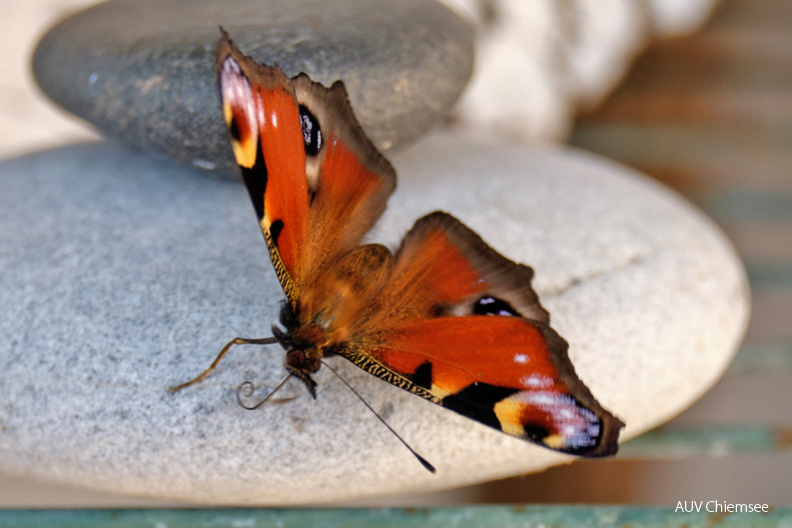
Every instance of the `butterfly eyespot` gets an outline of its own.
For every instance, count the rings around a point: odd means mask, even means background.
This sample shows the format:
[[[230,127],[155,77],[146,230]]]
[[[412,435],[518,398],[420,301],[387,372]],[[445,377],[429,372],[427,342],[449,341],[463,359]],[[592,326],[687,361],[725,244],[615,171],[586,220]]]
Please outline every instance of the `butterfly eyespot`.
[[[305,151],[307,156],[316,156],[321,150],[323,146],[323,137],[317,118],[303,105],[299,106],[300,119],[302,128]]]
[[[233,117],[228,126],[229,134],[234,141],[239,142],[241,141],[241,134],[237,120]]]
[[[473,306],[473,314],[480,315],[519,316],[519,313],[507,302],[497,298],[489,296],[484,296],[476,301]]]
[[[547,429],[540,426],[527,424],[523,426],[523,428],[525,437],[530,439],[538,443],[543,443],[544,439],[550,436],[550,433]]]

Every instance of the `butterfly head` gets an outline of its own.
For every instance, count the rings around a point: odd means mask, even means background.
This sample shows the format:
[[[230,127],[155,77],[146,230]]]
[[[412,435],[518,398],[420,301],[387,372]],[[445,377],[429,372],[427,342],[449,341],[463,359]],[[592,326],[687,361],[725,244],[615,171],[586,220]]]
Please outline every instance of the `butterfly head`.
[[[321,332],[316,327],[300,328],[292,328],[287,325],[287,330],[283,330],[273,325],[272,329],[277,340],[286,351],[285,366],[288,372],[302,381],[313,398],[316,399],[315,382],[310,376],[321,368],[322,351],[320,345]]]
[[[313,398],[316,399],[316,382],[311,378],[311,374],[317,371],[321,365],[321,361],[319,355],[314,351],[310,350],[292,349],[287,352],[285,360],[285,365],[288,372],[302,381]]]

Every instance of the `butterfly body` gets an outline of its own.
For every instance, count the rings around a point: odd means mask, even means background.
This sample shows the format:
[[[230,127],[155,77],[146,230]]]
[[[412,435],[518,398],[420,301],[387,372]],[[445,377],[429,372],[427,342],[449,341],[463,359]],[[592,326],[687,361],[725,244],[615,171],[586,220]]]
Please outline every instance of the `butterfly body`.
[[[396,173],[366,137],[353,115],[342,82],[326,88],[302,74],[290,79],[279,68],[260,65],[238,51],[224,33],[217,55],[219,85],[224,115],[232,145],[278,277],[287,299],[273,334],[286,351],[286,371],[301,380],[315,398],[315,383],[312,378],[328,356],[341,356],[372,375],[434,403],[502,431],[561,452],[586,456],[603,456],[615,453],[622,422],[600,405],[577,375],[567,353],[567,343],[550,327],[549,318],[532,287],[533,269],[513,262],[493,250],[478,235],[450,214],[437,211],[419,219],[394,252],[379,244],[360,244],[383,211],[396,183]]]

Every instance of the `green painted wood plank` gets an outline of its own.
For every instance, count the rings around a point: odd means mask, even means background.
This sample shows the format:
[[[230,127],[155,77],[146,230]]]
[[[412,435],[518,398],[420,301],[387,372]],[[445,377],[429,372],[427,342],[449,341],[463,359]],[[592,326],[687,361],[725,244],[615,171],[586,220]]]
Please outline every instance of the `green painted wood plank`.
[[[717,221],[732,222],[747,222],[764,221],[787,222],[792,221],[792,192],[786,191],[773,192],[769,191],[760,191],[736,190],[727,192],[709,193],[689,196],[689,198]]]
[[[570,145],[589,150],[630,165],[646,168],[659,164],[663,166],[674,165],[691,168],[700,167],[714,167],[724,163],[736,164],[749,170],[751,166],[744,157],[756,150],[775,160],[788,166],[792,159],[787,150],[771,150],[767,144],[755,144],[750,141],[755,134],[745,127],[724,127],[722,123],[709,123],[705,122],[687,123],[676,120],[660,122],[656,119],[650,123],[630,121],[596,121],[592,120],[578,121],[572,131],[569,140]]]
[[[769,343],[745,342],[730,365],[728,373],[732,374],[755,373],[777,373],[787,371],[792,371],[792,342],[773,342]]]
[[[202,527],[207,528],[274,528],[312,527],[333,528],[391,527],[456,528],[490,527],[507,528],[571,527],[612,528],[629,526],[633,528],[713,528],[776,528],[792,526],[792,508],[773,509],[767,513],[725,513],[704,511],[708,505],[711,511],[718,507],[713,503],[705,503],[700,512],[687,513],[675,510],[678,505],[659,507],[600,506],[594,507],[566,506],[487,506],[416,509],[253,509],[187,510],[12,510],[0,511],[0,528],[31,526],[45,526],[49,528],[147,527],[162,528]]]
[[[654,458],[682,458],[704,456],[723,456],[741,453],[769,453],[785,451],[792,449],[792,425],[787,427],[742,425],[732,426],[713,426],[679,427],[661,427],[627,442],[620,447],[619,456],[623,458],[649,459]]]
[[[756,263],[746,262],[746,269],[752,290],[777,292],[792,293],[792,262],[764,263]],[[787,243],[792,245],[792,240],[787,241]]]

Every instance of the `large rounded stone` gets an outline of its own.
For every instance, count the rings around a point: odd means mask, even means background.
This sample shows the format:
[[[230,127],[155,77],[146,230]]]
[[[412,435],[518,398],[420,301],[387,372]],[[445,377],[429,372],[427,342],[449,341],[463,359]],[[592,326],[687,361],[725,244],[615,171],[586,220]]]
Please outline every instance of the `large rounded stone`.
[[[42,38],[33,58],[33,72],[40,87],[53,101],[107,133],[136,148],[165,154],[237,178],[237,174],[221,117],[216,84],[214,50],[219,37],[218,26],[223,26],[242,50],[261,62],[280,64],[290,76],[303,71],[328,86],[339,78],[345,82],[357,116],[372,141],[384,150],[411,142],[447,116],[470,76],[473,58],[473,36],[469,27],[448,9],[433,0],[336,0],[330,4],[319,0],[237,0],[228,3],[211,0],[111,0],[75,14],[56,25]]]
[[[263,395],[285,377],[280,347],[235,347],[214,375],[201,384],[172,396],[167,388],[201,372],[231,337],[267,337],[283,298],[243,185],[197,176],[178,166],[165,165],[108,143],[74,145],[5,162],[0,167],[0,271],[5,281],[0,293],[0,431],[0,471],[131,494],[225,504],[304,504],[439,489],[534,471],[570,459],[497,432],[380,381],[339,358],[329,360],[411,445],[438,467],[437,475],[428,474],[327,368],[317,373],[318,399],[313,401],[299,383],[291,383],[281,394],[295,399],[249,412],[239,406],[234,392],[243,380],[253,381]],[[374,237],[394,245],[417,217],[438,207],[456,214],[503,254],[536,268],[535,285],[558,330],[570,343],[570,356],[579,374],[602,403],[625,421],[627,439],[677,414],[711,386],[726,367],[741,338],[747,318],[749,296],[742,267],[728,243],[708,219],[663,187],[615,164],[581,153],[491,144],[456,136],[435,136],[395,158],[401,183]]]

